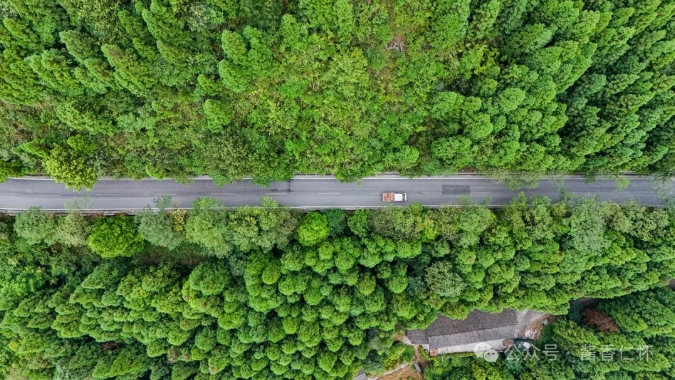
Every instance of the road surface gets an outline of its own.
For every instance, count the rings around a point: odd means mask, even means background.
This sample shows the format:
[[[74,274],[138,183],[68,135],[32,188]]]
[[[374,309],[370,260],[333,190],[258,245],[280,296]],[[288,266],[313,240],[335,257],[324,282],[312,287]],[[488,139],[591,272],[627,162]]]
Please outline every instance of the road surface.
[[[188,185],[182,185],[172,180],[159,180],[146,179],[141,181],[102,179],[89,191],[75,192],[46,178],[31,177],[12,179],[0,184],[0,211],[11,212],[26,209],[31,206],[41,206],[47,210],[67,210],[76,202],[84,209],[95,211],[120,212],[133,212],[153,203],[153,199],[162,196],[171,196],[175,207],[188,209],[195,198],[207,196],[219,198],[227,208],[242,205],[258,205],[262,196],[268,196],[283,204],[294,208],[313,209],[335,208],[352,209],[386,206],[381,201],[381,192],[407,192],[409,202],[394,205],[407,205],[414,201],[431,207],[457,201],[464,194],[480,202],[491,197],[491,206],[503,206],[521,191],[508,190],[505,185],[477,175],[458,175],[447,177],[430,177],[411,179],[390,175],[365,178],[360,183],[341,183],[330,177],[322,176],[299,176],[287,182],[274,183],[269,187],[257,187],[247,180],[241,181],[218,188],[209,178],[198,178]],[[591,183],[585,183],[582,177],[566,177],[562,183],[567,192],[584,196],[598,195],[600,199],[621,202],[636,199],[644,204],[656,206],[663,205],[648,178],[632,177],[627,190],[618,191],[616,182],[612,180],[601,180]],[[552,199],[559,198],[560,181],[541,180],[538,188],[522,190],[529,196],[544,195]]]

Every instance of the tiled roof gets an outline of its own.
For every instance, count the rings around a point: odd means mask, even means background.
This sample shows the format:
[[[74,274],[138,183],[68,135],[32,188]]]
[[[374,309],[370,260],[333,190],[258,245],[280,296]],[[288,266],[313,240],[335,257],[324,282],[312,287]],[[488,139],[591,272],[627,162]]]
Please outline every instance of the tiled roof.
[[[481,330],[455,334],[436,336],[429,338],[429,349],[469,344],[481,342],[486,342],[513,338],[517,326],[506,326],[497,328]]]
[[[429,344],[429,337],[427,331],[428,330],[408,330],[407,332],[406,330],[406,335],[412,344],[420,345]]]
[[[518,322],[516,311],[512,309],[506,309],[501,313],[497,314],[493,314],[475,310],[470,313],[465,320],[454,320],[439,314],[436,320],[425,330],[410,330],[405,333],[412,344],[429,344],[429,349],[458,345],[503,339],[513,338],[516,333]]]

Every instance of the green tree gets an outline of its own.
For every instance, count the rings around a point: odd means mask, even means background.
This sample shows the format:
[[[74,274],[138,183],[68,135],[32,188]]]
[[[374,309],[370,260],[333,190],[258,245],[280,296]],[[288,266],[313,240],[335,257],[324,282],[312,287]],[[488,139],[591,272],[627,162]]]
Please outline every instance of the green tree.
[[[154,245],[166,247],[170,250],[174,249],[183,242],[184,236],[179,232],[174,229],[172,220],[167,213],[166,209],[170,204],[171,200],[168,198],[159,198],[154,201],[157,209],[156,213],[149,207],[144,208],[142,212],[138,213],[135,217],[138,227],[138,232],[149,242]]]
[[[15,162],[9,161],[0,161],[0,183],[6,181],[10,177],[20,177],[24,175],[24,169],[21,163],[14,161]]]
[[[444,297],[454,298],[460,296],[466,285],[460,276],[452,271],[452,263],[445,261],[439,261],[427,267],[424,278],[427,285],[434,293]]]
[[[52,244],[56,241],[56,234],[57,220],[50,214],[42,210],[42,208],[33,206],[26,211],[21,212],[16,216],[16,220],[14,224],[14,229],[18,236],[24,239],[30,244],[37,244],[41,243]]]
[[[315,245],[324,240],[329,236],[330,230],[326,216],[322,214],[314,212],[307,213],[298,228],[298,235],[300,243],[306,246],[310,246]]]
[[[67,139],[67,145],[57,145],[49,152],[49,156],[45,158],[44,163],[45,170],[58,182],[65,183],[67,187],[78,190],[84,187],[90,191],[94,184],[97,180],[100,172],[97,156],[97,148],[93,143],[89,142],[81,135],[77,135]]]
[[[87,245],[87,237],[91,227],[89,222],[85,216],[79,213],[71,212],[64,217],[59,218],[56,228],[55,237],[58,242],[67,246],[73,246],[78,247]]]
[[[137,231],[133,219],[122,215],[108,218],[101,218],[95,222],[87,239],[88,246],[96,253],[105,258],[110,258],[120,256],[131,256],[142,251],[144,247],[144,241],[142,236]]]
[[[191,241],[218,252],[229,252],[231,248],[229,244],[226,244],[221,228],[223,222],[221,215],[222,204],[217,200],[210,198],[200,198],[193,202],[194,211],[190,214],[185,225],[186,237]]]

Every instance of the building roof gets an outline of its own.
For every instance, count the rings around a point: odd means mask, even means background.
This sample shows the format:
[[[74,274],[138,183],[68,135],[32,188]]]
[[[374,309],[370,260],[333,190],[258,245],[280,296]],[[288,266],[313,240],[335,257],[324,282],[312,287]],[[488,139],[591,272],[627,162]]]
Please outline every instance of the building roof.
[[[367,376],[366,376],[365,372],[361,371],[352,379],[355,380],[367,380]]]
[[[470,313],[465,320],[454,320],[439,314],[436,320],[425,330],[409,330],[405,333],[412,344],[429,345],[429,349],[497,340],[514,338],[517,332],[518,320],[516,310],[506,309],[498,315],[475,310]]]
[[[409,339],[412,344],[422,345],[429,344],[429,336],[427,330],[407,330],[406,333],[407,338]]]

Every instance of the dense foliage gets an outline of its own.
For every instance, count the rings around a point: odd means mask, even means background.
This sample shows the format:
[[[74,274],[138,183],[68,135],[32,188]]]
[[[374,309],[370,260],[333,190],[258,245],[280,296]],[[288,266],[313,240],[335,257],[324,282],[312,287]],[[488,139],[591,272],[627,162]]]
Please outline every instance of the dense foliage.
[[[562,317],[552,325],[538,344],[544,353],[538,352],[538,360],[513,353],[509,360],[503,357],[494,364],[474,357],[433,359],[433,365],[424,372],[427,380],[468,380],[479,379],[502,380],[571,380],[575,379],[594,380],[616,379],[621,380],[667,380],[675,377],[675,291],[667,288],[658,288],[653,290],[641,292],[600,302],[597,309],[585,309],[596,315],[603,315],[606,320],[618,326],[618,330],[610,332],[600,332],[585,318],[583,322],[570,313],[570,319]],[[551,350],[546,351],[546,344]],[[530,353],[536,352],[530,348]]]
[[[91,186],[100,175],[183,178],[205,174],[223,182],[251,175],[259,182],[288,178],[295,172],[336,174],[339,179],[350,180],[392,169],[410,175],[451,172],[470,167],[486,172],[498,170],[537,172],[614,172],[628,170],[669,173],[675,169],[673,116],[674,3],[669,0],[620,1],[524,0],[318,0],[314,1],[146,0],[1,0],[0,5],[0,127],[0,178],[42,171],[72,187]]]
[[[504,208],[494,211],[465,199],[463,207],[444,207],[432,210],[418,206],[357,211],[349,214],[339,210],[301,214],[264,199],[265,208],[244,207],[230,211],[211,198],[197,200],[192,211],[165,212],[166,199],[158,200],[158,212],[149,208],[135,217],[111,217],[53,216],[35,208],[0,222],[0,308],[2,315],[0,340],[9,341],[0,357],[3,369],[18,372],[31,379],[138,379],[193,379],[268,378],[315,379],[347,378],[361,367],[375,373],[411,355],[410,349],[392,339],[402,328],[424,328],[441,312],[460,319],[474,308],[495,312],[507,307],[566,313],[569,299],[580,297],[610,297],[652,287],[675,276],[675,216],[667,210],[569,199],[553,204],[545,198],[535,198],[529,208],[523,195]],[[610,302],[605,309],[621,327],[637,333],[657,320],[623,318]]]

